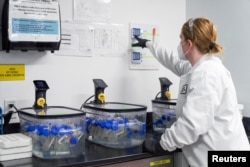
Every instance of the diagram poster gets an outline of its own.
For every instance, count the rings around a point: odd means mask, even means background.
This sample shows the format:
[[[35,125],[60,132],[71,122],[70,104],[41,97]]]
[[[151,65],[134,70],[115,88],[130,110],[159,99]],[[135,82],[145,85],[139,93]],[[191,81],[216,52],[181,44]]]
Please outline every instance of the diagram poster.
[[[112,24],[101,23],[97,24],[94,24],[95,29],[94,32],[94,43],[95,55],[100,56],[115,56],[113,57],[121,56],[126,54],[126,45],[124,41],[125,41],[125,29],[124,25],[120,24]]]
[[[59,55],[68,56],[79,56],[83,57],[88,56],[106,56],[111,57],[109,56],[116,57],[121,56],[126,54],[125,34],[125,30],[124,25],[120,24],[93,23],[84,22],[62,22],[62,36],[61,43],[59,51],[55,51],[55,54]]]
[[[131,47],[131,50],[129,58],[130,58],[130,69],[137,70],[155,70],[159,69],[159,64],[158,62],[149,50],[150,49],[138,47]],[[131,45],[133,44],[131,43],[136,43],[137,41],[135,38],[135,36],[137,36],[144,39],[147,39],[154,42],[158,42],[159,38],[159,27],[155,25],[145,24],[130,23],[130,31]]]
[[[78,56],[82,57],[89,56],[93,56],[94,52],[94,27],[90,24],[79,23],[67,22],[62,22],[62,35],[60,49],[59,51],[55,51],[55,54],[59,55],[68,56]]]

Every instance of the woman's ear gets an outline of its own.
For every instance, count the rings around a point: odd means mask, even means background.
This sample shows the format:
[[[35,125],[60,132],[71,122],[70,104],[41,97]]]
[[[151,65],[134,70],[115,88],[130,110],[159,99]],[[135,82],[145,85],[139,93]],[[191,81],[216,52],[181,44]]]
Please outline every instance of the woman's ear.
[[[192,48],[193,44],[193,43],[189,38],[187,41],[189,47]]]

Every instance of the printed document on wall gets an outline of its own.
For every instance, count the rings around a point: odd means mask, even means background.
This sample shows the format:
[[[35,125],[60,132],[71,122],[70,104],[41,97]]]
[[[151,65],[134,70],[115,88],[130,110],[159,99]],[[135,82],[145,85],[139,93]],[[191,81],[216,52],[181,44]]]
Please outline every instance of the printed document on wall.
[[[96,24],[98,23],[94,24],[93,24],[95,28],[94,31],[94,49],[95,55],[100,56],[118,56],[125,55],[126,53],[126,45],[125,41],[126,41],[125,29],[124,25],[120,24],[108,24],[102,23]]]
[[[74,9],[73,16],[74,20],[83,21],[102,22],[106,22],[110,20],[111,16],[111,0],[74,0]]]
[[[59,55],[74,56],[93,56],[94,46],[94,27],[90,24],[77,23],[67,22],[62,22],[62,29],[61,42],[60,49],[59,51],[55,51],[55,54]]]

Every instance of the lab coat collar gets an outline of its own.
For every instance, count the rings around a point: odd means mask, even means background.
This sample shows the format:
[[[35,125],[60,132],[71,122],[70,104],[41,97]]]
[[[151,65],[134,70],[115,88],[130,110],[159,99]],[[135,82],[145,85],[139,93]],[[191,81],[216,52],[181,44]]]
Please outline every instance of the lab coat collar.
[[[189,72],[189,74],[193,72],[200,64],[207,60],[212,59],[219,59],[215,61],[220,61],[219,58],[215,57],[215,55],[211,54],[205,54],[197,61],[199,62],[196,62],[194,66],[193,66]]]

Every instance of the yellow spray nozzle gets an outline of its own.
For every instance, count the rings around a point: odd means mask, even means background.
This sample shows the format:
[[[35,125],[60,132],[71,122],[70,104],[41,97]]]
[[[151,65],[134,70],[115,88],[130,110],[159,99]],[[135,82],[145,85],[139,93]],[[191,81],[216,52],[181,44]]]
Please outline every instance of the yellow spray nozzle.
[[[165,91],[165,95],[169,101],[171,98],[171,92],[169,91]]]
[[[42,98],[38,98],[37,101],[37,105],[42,107],[43,108],[44,108],[45,102],[46,102],[44,98],[40,97]]]
[[[99,93],[98,96],[98,100],[102,102],[100,103],[104,103],[105,102],[106,96],[104,93]]]

